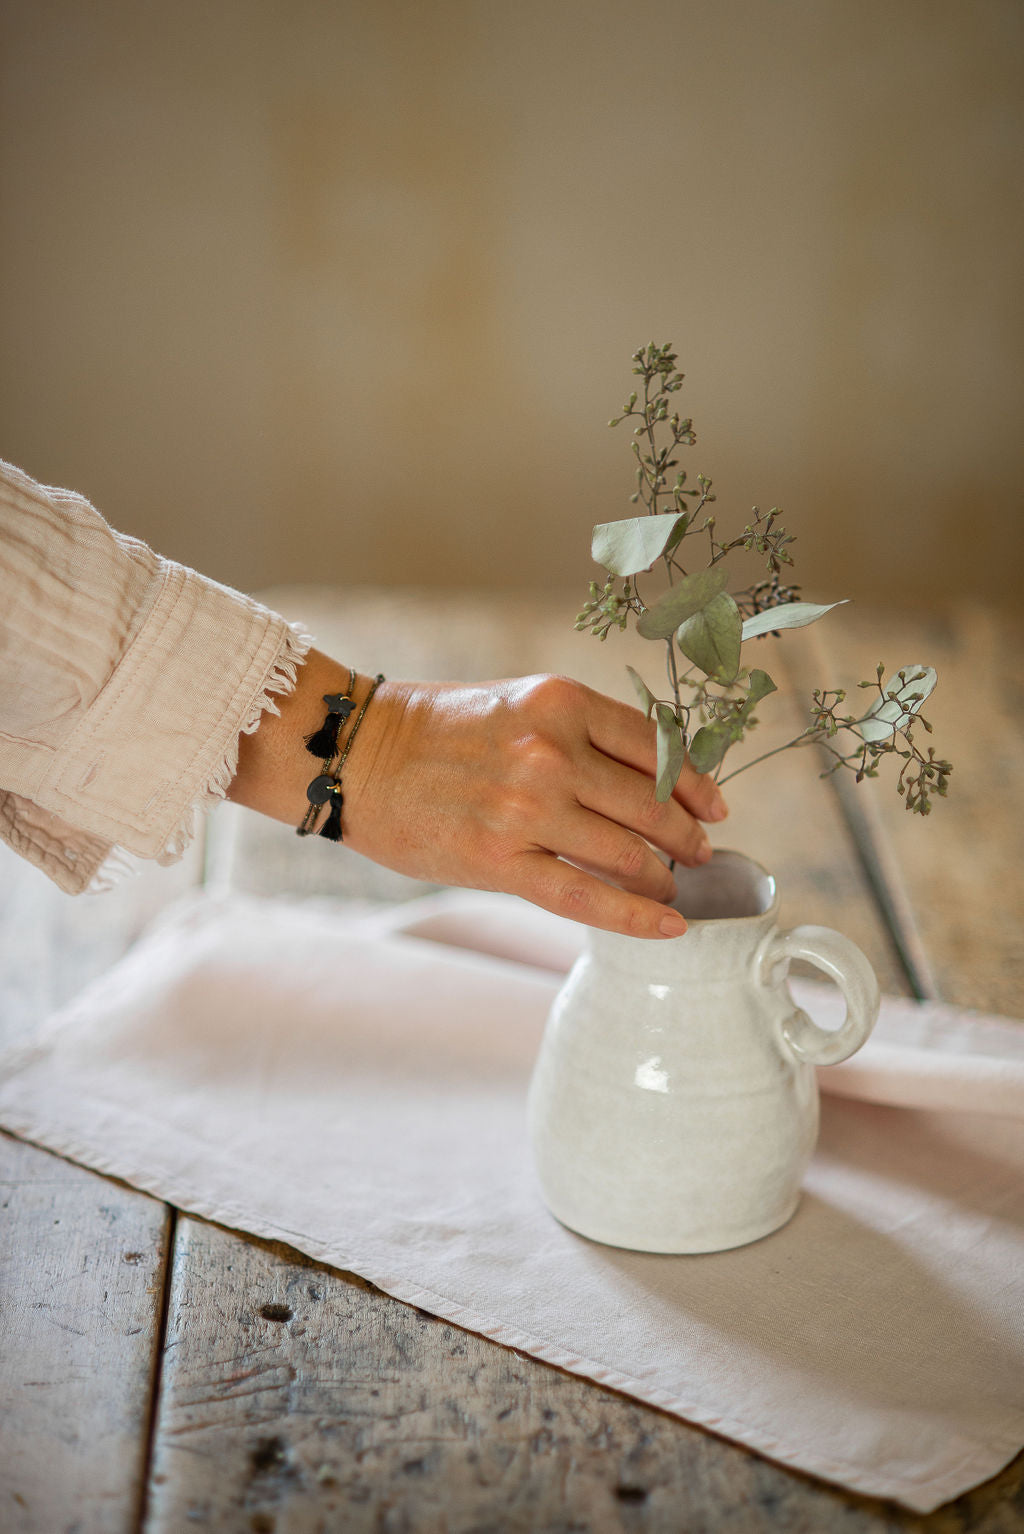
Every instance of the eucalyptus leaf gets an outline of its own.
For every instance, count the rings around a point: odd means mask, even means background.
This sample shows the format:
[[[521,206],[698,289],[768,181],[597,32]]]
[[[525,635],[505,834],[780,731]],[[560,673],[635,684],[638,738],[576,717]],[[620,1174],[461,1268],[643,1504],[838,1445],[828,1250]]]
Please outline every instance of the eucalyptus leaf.
[[[686,514],[674,512],[615,521],[595,526],[592,535],[592,558],[613,575],[629,576],[649,568],[666,550],[680,522],[685,524]]]
[[[626,668],[644,710],[646,717],[650,718],[652,710],[656,704],[656,699],[634,668],[627,664]]]
[[[657,762],[656,799],[660,802],[666,802],[671,796],[685,760],[686,752],[686,742],[673,710],[668,704],[656,703],[657,732]]]
[[[817,620],[837,605],[843,605],[848,599],[824,605],[805,602],[785,603],[758,613],[744,620],[742,628],[742,640],[746,640],[779,630],[805,626]]]
[[[698,772],[705,773],[712,771],[720,764],[731,742],[731,733],[727,726],[713,724],[701,727],[696,733],[690,743],[689,752],[691,763]]]
[[[895,692],[894,698],[877,698],[865,717],[852,727],[869,743],[892,739],[896,731],[905,727],[934,689],[937,682],[937,674],[933,667],[917,664],[900,668],[908,680],[897,688],[890,686],[885,690]]]
[[[766,696],[777,690],[777,685],[766,672],[758,668],[754,668],[750,671],[748,696],[745,707],[745,713],[751,713],[756,704]]]
[[[686,620],[677,630],[676,641],[684,656],[708,675],[725,684],[731,683],[739,670],[742,622],[737,604],[729,594],[722,591],[701,610]]]
[[[723,592],[727,578],[725,571],[714,566],[684,577],[673,586],[639,618],[636,629],[644,637],[650,639],[667,639],[688,619],[699,612]]]
[[[692,513],[684,512],[678,518],[676,526],[673,530],[668,541],[662,553],[668,554],[673,553],[685,535],[691,521]]]

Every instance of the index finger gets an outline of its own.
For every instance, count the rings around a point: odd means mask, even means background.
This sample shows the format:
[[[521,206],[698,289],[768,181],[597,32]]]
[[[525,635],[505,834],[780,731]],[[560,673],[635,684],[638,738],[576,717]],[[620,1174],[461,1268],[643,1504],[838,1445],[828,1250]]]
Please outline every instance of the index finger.
[[[658,939],[678,937],[687,931],[686,919],[671,906],[622,890],[543,849],[533,849],[522,854],[510,867],[508,876],[502,886],[507,892],[516,894],[553,913],[597,928],[639,938]]]

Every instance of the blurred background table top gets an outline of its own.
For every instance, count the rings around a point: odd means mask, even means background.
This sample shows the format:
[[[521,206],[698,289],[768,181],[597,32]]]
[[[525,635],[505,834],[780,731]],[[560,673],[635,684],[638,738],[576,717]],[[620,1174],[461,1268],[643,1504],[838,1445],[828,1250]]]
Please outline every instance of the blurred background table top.
[[[1024,1526],[1024,1455],[992,1481],[926,1517],[805,1478],[664,1414],[444,1323],[295,1252],[206,1223],[9,1136],[1,1136],[4,1239],[0,1254],[0,1527],[25,1534],[201,1528],[269,1534],[327,1531],[720,1531],[925,1530],[1001,1534]],[[730,783],[731,817],[712,838],[750,853],[778,876],[785,922],[818,921],[847,932],[872,959],[884,989],[1017,1016],[1022,1013],[1021,856],[1024,792],[1019,618],[974,605],[941,614],[891,615],[845,608],[841,620],[764,644],[758,661],[792,694],[765,707],[757,744],[762,751],[796,733],[801,693],[871,677],[876,665],[935,664],[941,683],[927,709],[938,751],[955,762],[950,798],[924,822],[906,814],[891,782],[817,781],[821,766],[811,750],[787,753]],[[196,885],[255,893],[412,899],[426,887],[225,804],[179,866],[145,871],[106,896],[68,899],[4,847],[0,885],[3,1043],[27,1036],[45,1014],[113,962],[159,910]],[[573,599],[294,589],[271,594],[279,610],[308,624],[322,646],[367,672],[466,679],[558,670],[632,701],[624,663],[655,673],[643,642],[614,635],[605,645],[572,632]]]

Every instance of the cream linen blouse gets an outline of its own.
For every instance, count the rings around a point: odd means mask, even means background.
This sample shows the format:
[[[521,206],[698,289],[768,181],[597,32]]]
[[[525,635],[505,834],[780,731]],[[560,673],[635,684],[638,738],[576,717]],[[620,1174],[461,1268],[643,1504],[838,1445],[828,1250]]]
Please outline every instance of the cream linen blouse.
[[[0,836],[70,893],[107,886],[127,853],[166,864],[179,859],[205,811],[224,796],[237,767],[239,735],[255,730],[265,709],[276,711],[271,695],[290,692],[311,640],[259,603],[154,553],[147,545],[112,530],[87,501],[70,491],[42,487],[19,470],[0,460]]]

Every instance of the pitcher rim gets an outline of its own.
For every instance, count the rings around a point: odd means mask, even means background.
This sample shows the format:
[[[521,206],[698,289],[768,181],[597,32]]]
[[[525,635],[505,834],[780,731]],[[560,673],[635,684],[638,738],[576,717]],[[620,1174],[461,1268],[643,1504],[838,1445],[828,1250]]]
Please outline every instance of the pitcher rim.
[[[692,871],[699,872],[717,859],[736,859],[761,875],[768,883],[771,893],[770,904],[762,911],[740,916],[689,917],[674,900],[670,906],[687,920],[687,931],[674,938],[648,939],[598,928],[589,928],[588,937],[591,942],[609,939],[612,947],[618,942],[637,943],[662,949],[684,941],[694,929],[706,929],[724,924],[759,924],[770,925],[777,920],[780,904],[778,884],[774,875],[757,860],[734,848],[715,848],[711,859],[705,864],[696,866]]]
[[[709,867],[718,859],[734,859],[746,864],[755,870],[768,882],[771,892],[771,898],[766,908],[762,911],[742,916],[708,917],[688,917],[685,912],[678,913],[684,916],[689,927],[726,921],[737,922],[755,922],[762,921],[767,917],[777,914],[780,900],[777,880],[774,875],[756,859],[734,848],[716,848],[707,863],[696,866],[695,872]],[[673,901],[673,909],[679,909]],[[680,935],[685,938],[686,933]]]

